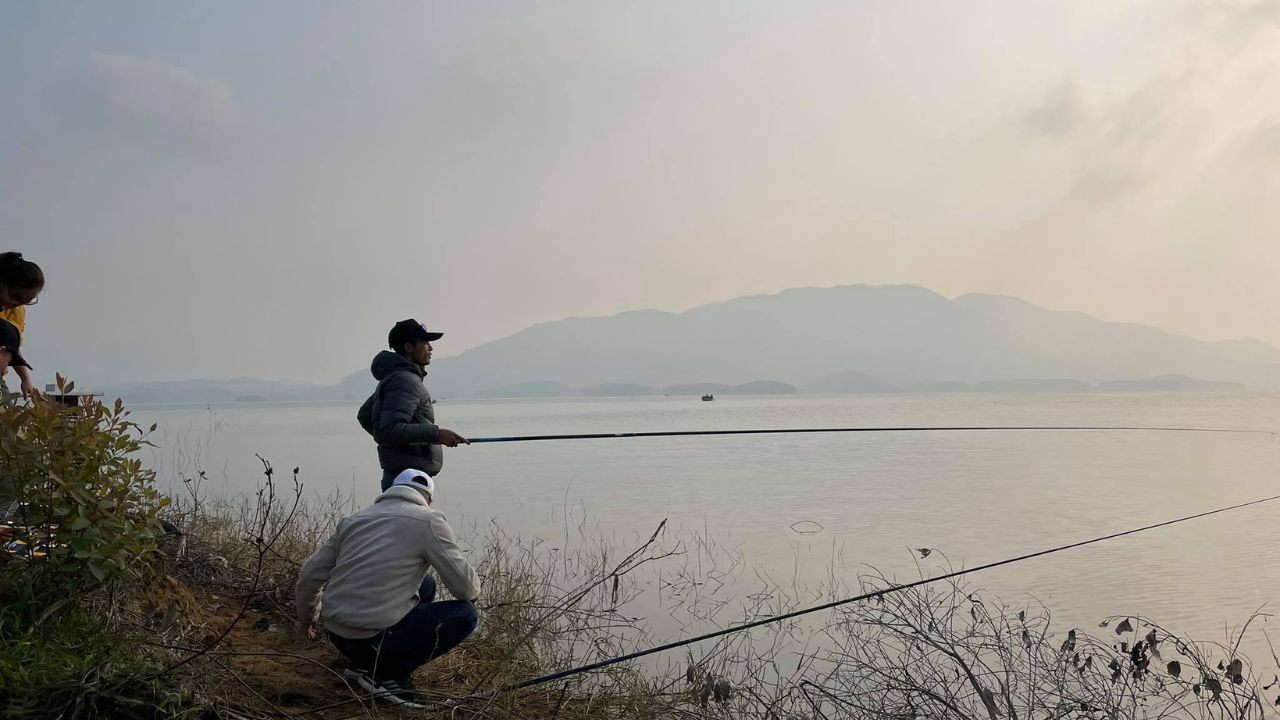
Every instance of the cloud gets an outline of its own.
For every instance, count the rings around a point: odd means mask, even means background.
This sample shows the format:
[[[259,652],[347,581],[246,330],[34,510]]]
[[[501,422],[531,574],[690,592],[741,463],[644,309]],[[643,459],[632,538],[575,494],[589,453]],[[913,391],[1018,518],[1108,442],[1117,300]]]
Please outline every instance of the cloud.
[[[1269,116],[1250,133],[1244,137],[1241,146],[1243,159],[1267,163],[1270,168],[1280,159],[1280,118],[1273,116]]]
[[[134,142],[191,145],[206,145],[226,136],[238,125],[241,114],[240,106],[231,90],[222,82],[200,77],[185,69],[154,60],[115,54],[94,53],[67,73],[55,90],[55,105],[66,119],[82,128],[105,133],[114,138]]]
[[[1090,109],[1085,98],[1082,84],[1077,81],[1069,81],[1050,91],[1037,106],[1027,113],[1025,124],[1035,132],[1058,138],[1070,136],[1080,130],[1087,120]]]
[[[1024,116],[1024,124],[1040,139],[1051,143],[1061,154],[1062,161],[1071,175],[1070,194],[1077,199],[1102,200],[1131,192],[1142,187],[1156,171],[1162,156],[1164,140],[1178,129],[1173,118],[1178,102],[1176,84],[1165,78],[1157,78],[1131,92],[1108,97],[1101,88],[1088,86],[1078,80],[1064,83],[1050,91]]]
[[[1260,28],[1280,22],[1280,0],[1206,0],[1190,5],[1185,17],[1185,22],[1213,28],[1229,41],[1236,40],[1242,34],[1249,34]]]
[[[1173,40],[1165,61],[1137,81],[1069,80],[1050,89],[1024,112],[1020,125],[1056,154],[1067,175],[1070,198],[1095,202],[1123,198],[1148,187],[1186,181],[1257,133],[1266,145],[1275,94],[1280,91],[1276,70],[1280,68],[1280,23],[1280,0],[1234,2],[1222,1],[1196,6],[1168,31]]]

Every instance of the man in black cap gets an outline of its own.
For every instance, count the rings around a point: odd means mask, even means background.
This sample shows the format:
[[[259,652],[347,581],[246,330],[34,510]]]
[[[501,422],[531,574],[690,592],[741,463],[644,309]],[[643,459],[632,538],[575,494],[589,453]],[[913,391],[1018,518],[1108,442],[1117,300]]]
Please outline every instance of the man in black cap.
[[[388,335],[389,350],[380,351],[371,362],[371,372],[379,384],[373,393],[360,408],[357,417],[360,424],[377,442],[380,465],[384,472],[381,487],[385,492],[403,470],[416,469],[433,476],[439,473],[443,464],[442,446],[453,447],[470,441],[453,431],[436,425],[432,400],[423,382],[432,352],[432,342],[441,338],[443,333],[430,331],[424,324],[412,319],[397,322]]]
[[[20,353],[21,336],[17,327],[6,320],[0,320],[0,371],[10,367],[32,368],[23,358]],[[0,395],[0,401],[7,400],[7,388]],[[4,384],[0,384],[1,389]]]

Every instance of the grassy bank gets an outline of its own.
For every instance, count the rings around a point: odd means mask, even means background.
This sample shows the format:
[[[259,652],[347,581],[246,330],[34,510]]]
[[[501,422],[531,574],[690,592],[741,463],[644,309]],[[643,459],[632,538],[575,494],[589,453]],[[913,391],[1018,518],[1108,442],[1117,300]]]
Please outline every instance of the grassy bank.
[[[328,718],[422,716],[486,718],[928,718],[1262,718],[1278,703],[1273,656],[1257,667],[1236,650],[1245,632],[1260,632],[1262,615],[1224,644],[1196,642],[1143,617],[1114,617],[1091,629],[1055,628],[1048,608],[1031,602],[1009,605],[970,586],[943,582],[693,646],[653,663],[626,664],[517,692],[489,693],[495,688],[672,639],[652,636],[636,600],[660,595],[662,610],[696,630],[769,615],[890,584],[873,574],[817,588],[762,587],[748,598],[735,595],[733,577],[747,569],[741,559],[707,539],[663,527],[631,541],[607,541],[580,527],[551,543],[507,536],[497,524],[467,530],[468,554],[482,577],[482,627],[457,650],[423,668],[415,679],[429,699],[451,703],[435,710],[399,711],[373,702],[343,682],[339,656],[326,641],[309,641],[297,632],[292,591],[299,565],[352,506],[343,496],[307,503],[298,471],[277,471],[264,459],[257,494],[235,498],[207,497],[200,472],[183,479],[175,497],[155,492],[155,478],[135,461],[147,432],[130,424],[124,407],[93,406],[66,412],[47,407],[0,406],[0,501],[17,502],[10,511],[15,537],[0,572],[0,715],[17,718]],[[944,554],[933,552],[919,571],[928,576],[948,567]]]

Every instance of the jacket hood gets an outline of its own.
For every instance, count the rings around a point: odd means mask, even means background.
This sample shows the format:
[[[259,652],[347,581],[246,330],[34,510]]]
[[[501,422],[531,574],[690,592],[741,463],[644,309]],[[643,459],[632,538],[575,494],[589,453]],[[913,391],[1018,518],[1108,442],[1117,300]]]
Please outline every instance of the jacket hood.
[[[380,381],[394,372],[401,371],[412,372],[420,377],[424,377],[426,373],[422,367],[396,353],[389,350],[382,350],[372,360],[370,369],[375,380]]]

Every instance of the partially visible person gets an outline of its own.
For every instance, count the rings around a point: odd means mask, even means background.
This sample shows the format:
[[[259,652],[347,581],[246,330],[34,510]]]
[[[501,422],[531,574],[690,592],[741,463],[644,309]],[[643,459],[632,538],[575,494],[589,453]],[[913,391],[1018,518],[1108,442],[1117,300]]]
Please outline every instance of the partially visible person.
[[[26,372],[29,376],[30,366],[20,353],[20,334],[17,327],[7,320],[0,320],[0,375],[12,366],[16,372]],[[9,394],[2,381],[0,381],[0,400],[7,399]]]
[[[380,351],[372,360],[371,372],[379,385],[358,411],[357,418],[361,426],[375,439],[383,475],[381,488],[385,491],[402,471],[409,469],[419,470],[430,476],[438,475],[443,465],[442,446],[455,447],[460,443],[469,444],[467,439],[453,431],[436,425],[432,399],[424,383],[433,350],[431,342],[441,339],[443,333],[431,331],[423,324],[411,318],[395,323],[388,335],[389,350]]]
[[[35,263],[24,259],[20,252],[0,252],[0,319],[10,323],[17,329],[20,338],[26,329],[26,307],[37,303],[37,299],[45,284],[44,271]],[[26,364],[13,368],[19,380],[21,393],[29,398],[40,395],[32,380],[31,367]],[[8,390],[4,379],[7,372],[7,365],[0,373],[0,393],[7,394]]]
[[[479,578],[463,554],[444,515],[431,507],[435,487],[433,479],[421,470],[404,470],[371,506],[341,520],[329,540],[303,563],[294,593],[299,620],[310,640],[318,637],[317,621],[322,617],[331,642],[352,664],[343,676],[388,702],[409,707],[425,707],[410,677],[422,665],[452,650],[476,629],[480,617],[474,603],[479,593]],[[435,602],[436,582],[427,571],[433,568],[456,600]]]

